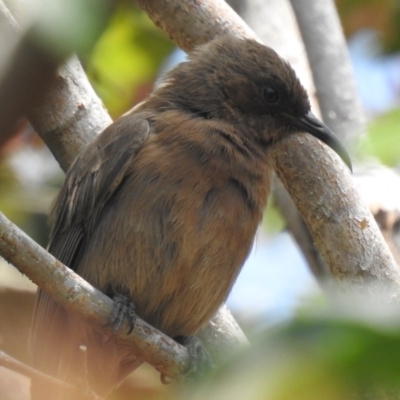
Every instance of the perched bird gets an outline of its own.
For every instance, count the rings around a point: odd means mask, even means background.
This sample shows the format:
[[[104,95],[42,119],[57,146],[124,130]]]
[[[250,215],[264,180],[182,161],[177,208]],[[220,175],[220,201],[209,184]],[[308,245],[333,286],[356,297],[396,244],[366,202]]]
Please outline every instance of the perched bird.
[[[70,168],[51,213],[51,232],[49,251],[61,261],[110,297],[126,296],[133,303],[138,316],[173,338],[194,335],[213,315],[226,298],[249,252],[271,189],[272,168],[269,159],[269,149],[283,137],[305,130],[335,150],[350,167],[349,157],[332,132],[311,113],[308,97],[290,65],[280,58],[272,49],[254,41],[224,36],[198,48],[190,54],[188,60],[171,71],[148,98],[110,126],[82,150]],[[61,379],[76,383],[86,374],[90,384],[97,393],[105,395],[138,365],[138,361],[131,349],[117,345],[76,316],[70,315],[39,288],[33,323],[32,342],[35,366]],[[78,348],[82,344],[87,345],[87,365],[83,366]],[[47,398],[43,390],[37,398]],[[33,395],[40,390],[33,384]]]

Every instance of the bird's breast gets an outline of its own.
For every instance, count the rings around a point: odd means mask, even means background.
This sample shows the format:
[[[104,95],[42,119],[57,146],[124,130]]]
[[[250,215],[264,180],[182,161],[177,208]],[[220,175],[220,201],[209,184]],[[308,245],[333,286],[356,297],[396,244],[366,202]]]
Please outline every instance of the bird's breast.
[[[211,138],[197,137],[198,132],[182,132],[178,134],[174,131],[169,134],[151,136],[139,153],[113,207],[109,208],[102,219],[107,234],[97,235],[95,249],[102,249],[103,256],[98,254],[94,262],[103,265],[104,278],[109,272],[109,266],[105,263],[107,250],[111,246],[121,246],[118,259],[114,261],[112,274],[119,277],[117,286],[129,289],[137,308],[138,315],[168,334],[174,336],[193,334],[210,318],[227,296],[232,285],[249,252],[269,192],[270,174],[268,168],[258,181],[253,177],[261,174],[245,175],[248,165],[232,165],[233,161],[220,154],[221,143],[213,143]],[[116,238],[111,245],[106,237]]]

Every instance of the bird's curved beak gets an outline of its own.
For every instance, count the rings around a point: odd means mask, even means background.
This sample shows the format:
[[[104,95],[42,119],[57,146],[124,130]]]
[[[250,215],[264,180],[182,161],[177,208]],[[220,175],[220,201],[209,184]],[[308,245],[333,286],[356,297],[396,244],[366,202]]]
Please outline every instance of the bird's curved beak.
[[[326,125],[316,118],[314,114],[310,111],[302,117],[296,117],[287,115],[291,119],[291,123],[295,126],[302,129],[322,141],[337,153],[350,170],[352,173],[352,166],[351,161],[349,155],[346,150],[334,134]]]

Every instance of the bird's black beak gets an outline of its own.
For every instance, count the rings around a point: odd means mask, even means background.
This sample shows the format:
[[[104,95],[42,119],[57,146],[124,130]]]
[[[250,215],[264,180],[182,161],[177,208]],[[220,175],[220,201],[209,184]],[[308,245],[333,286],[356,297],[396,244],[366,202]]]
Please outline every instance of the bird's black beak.
[[[302,117],[296,117],[290,116],[291,122],[294,126],[300,128],[309,133],[323,142],[336,152],[352,172],[352,166],[350,158],[348,153],[334,134],[326,125],[319,120],[310,111]]]

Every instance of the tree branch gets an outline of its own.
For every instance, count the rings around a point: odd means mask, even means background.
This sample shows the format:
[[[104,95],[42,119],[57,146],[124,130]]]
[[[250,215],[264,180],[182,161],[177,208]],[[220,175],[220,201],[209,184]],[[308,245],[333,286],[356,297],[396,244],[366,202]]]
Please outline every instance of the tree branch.
[[[224,0],[208,0],[204,1],[192,0],[170,0],[166,2],[161,0],[134,0],[132,1],[145,11],[157,26],[167,33],[172,40],[184,51],[189,52],[196,46],[206,43],[215,37],[227,34],[239,37],[250,37],[257,40],[256,35],[232,9]]]
[[[52,385],[66,392],[72,396],[79,397],[80,399],[91,400],[104,400],[104,398],[99,396],[95,393],[91,391],[86,390],[86,391],[78,387],[57,379],[41,372],[19,361],[0,350],[0,365],[23,375],[32,379],[33,378],[37,379],[44,383]]]
[[[352,178],[347,168],[332,151],[327,151],[323,144],[306,134],[300,134],[281,140],[270,152],[276,173],[290,194],[311,232],[316,245],[337,281],[346,284],[353,284],[352,289],[386,296],[390,300],[399,295],[400,273],[385,241],[368,207],[361,198],[357,191]],[[283,153],[291,156],[282,157]]]
[[[365,118],[357,92],[352,68],[345,40],[335,5],[333,0],[323,0],[316,2],[308,0],[290,0],[295,13],[311,67],[322,116],[324,121],[345,143],[354,144],[365,131]]]
[[[51,151],[63,170],[67,171],[70,165],[82,148],[109,125],[112,121],[103,104],[94,91],[78,59],[74,55],[67,63],[59,69],[55,78],[55,83],[46,93],[42,102],[29,113],[29,119],[35,129]]]

